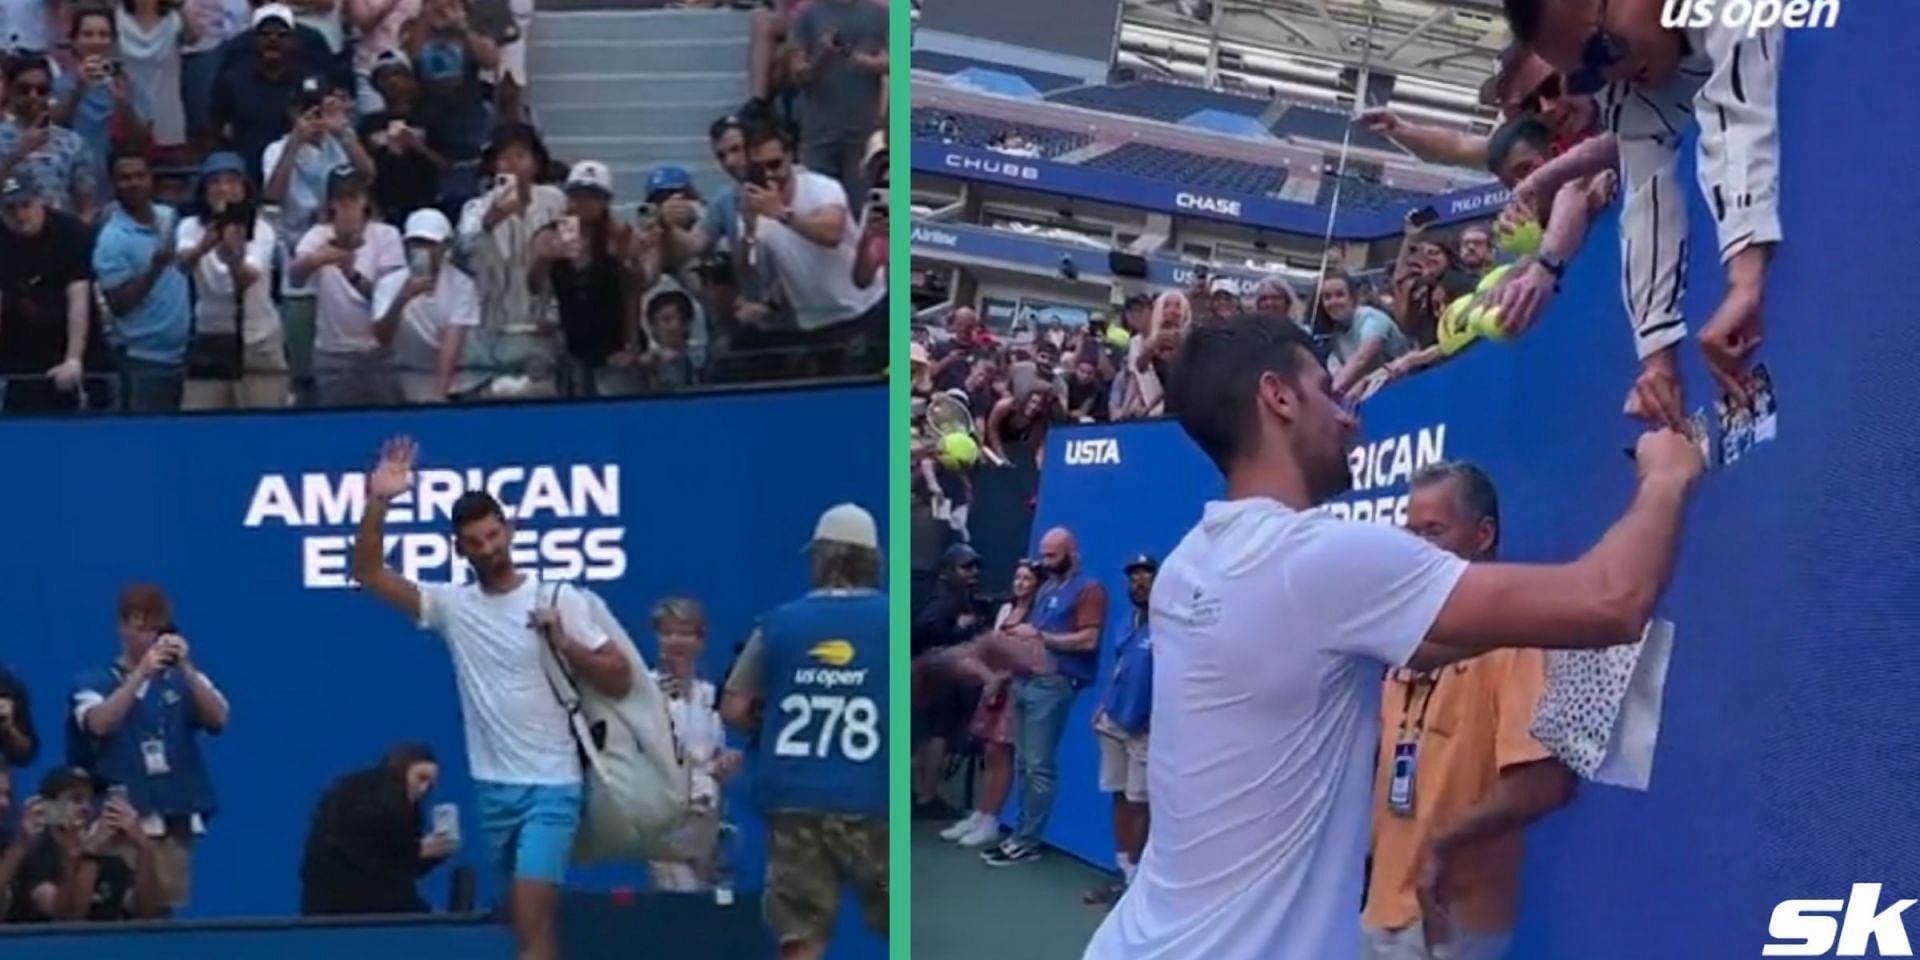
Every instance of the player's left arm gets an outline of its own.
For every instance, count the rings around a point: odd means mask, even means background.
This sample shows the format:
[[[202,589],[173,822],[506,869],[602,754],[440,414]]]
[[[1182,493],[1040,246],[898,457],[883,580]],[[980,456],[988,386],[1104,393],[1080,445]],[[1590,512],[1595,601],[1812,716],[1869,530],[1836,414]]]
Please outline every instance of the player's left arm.
[[[1096,582],[1090,584],[1083,590],[1075,607],[1073,630],[1063,633],[1041,633],[1044,644],[1055,652],[1070,653],[1085,653],[1097,650],[1104,626],[1108,603],[1105,587]]]
[[[1488,655],[1480,662],[1497,670],[1496,739],[1495,758],[1499,773],[1493,793],[1453,824],[1444,825],[1431,842],[1436,853],[1443,856],[1472,843],[1521,830],[1573,801],[1578,778],[1531,735],[1530,726],[1545,685],[1544,655],[1538,650],[1511,650]]]

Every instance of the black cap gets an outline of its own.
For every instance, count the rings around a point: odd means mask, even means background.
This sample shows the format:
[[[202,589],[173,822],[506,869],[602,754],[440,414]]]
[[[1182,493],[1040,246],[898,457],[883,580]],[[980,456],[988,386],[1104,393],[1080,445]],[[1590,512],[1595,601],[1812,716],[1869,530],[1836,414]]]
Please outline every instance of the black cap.
[[[1157,560],[1150,555],[1142,553],[1136,556],[1126,564],[1123,570],[1126,574],[1130,574],[1137,570],[1144,569],[1156,573],[1159,565]]]
[[[323,105],[330,90],[327,80],[318,74],[304,78],[295,90],[291,98],[293,107],[303,112]]]
[[[36,197],[31,180],[22,172],[7,176],[0,184],[0,203],[8,204],[30,200]]]
[[[1131,309],[1136,306],[1151,307],[1153,303],[1153,298],[1146,294],[1137,294],[1127,297],[1123,305],[1123,310]]]
[[[978,563],[981,559],[979,554],[970,545],[959,543],[948,547],[942,556],[941,564],[943,568],[958,568]]]

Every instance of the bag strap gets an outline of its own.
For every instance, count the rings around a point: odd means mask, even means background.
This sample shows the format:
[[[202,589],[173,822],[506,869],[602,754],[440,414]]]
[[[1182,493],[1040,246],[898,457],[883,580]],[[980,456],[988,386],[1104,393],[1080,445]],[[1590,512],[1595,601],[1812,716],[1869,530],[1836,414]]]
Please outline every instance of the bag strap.
[[[598,752],[594,745],[589,727],[582,711],[582,702],[577,678],[552,648],[546,637],[542,636],[537,639],[540,644],[543,671],[556,700],[567,715],[569,727],[586,764],[596,776],[604,779],[605,775]],[[555,583],[549,606],[557,606],[560,588],[563,584]]]

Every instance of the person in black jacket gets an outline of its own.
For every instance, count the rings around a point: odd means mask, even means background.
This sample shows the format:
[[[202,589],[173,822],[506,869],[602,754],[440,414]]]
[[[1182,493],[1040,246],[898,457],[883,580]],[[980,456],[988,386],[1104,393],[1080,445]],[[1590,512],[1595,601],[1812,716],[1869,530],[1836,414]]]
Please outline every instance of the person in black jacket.
[[[314,814],[301,871],[303,915],[426,913],[430,909],[417,892],[416,880],[454,854],[458,841],[445,834],[423,835],[423,802],[438,780],[439,768],[433,753],[423,745],[404,744],[393,749],[379,765],[343,776],[324,793]]]
[[[981,556],[967,544],[954,544],[944,553],[933,598],[914,616],[911,625],[911,649],[914,657],[965,643],[992,626],[985,602],[976,592],[981,569]],[[937,797],[950,748],[966,737],[966,725],[977,704],[978,691],[961,685],[942,689],[913,712],[915,818],[946,818],[952,813]]]

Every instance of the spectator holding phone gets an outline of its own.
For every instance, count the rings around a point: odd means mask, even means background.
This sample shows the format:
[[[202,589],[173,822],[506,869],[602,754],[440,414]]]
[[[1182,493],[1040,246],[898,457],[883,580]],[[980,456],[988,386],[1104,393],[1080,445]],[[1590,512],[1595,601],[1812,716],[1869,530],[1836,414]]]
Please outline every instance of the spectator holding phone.
[[[259,161],[268,145],[286,135],[293,126],[287,106],[317,78],[319,89],[350,89],[352,76],[339,70],[322,35],[308,27],[296,25],[294,11],[280,3],[265,3],[253,11],[250,30],[233,38],[212,56],[219,57],[209,114],[213,135],[252,163]],[[251,169],[254,178],[264,177],[264,170]]]
[[[186,409],[275,408],[287,405],[289,391],[286,340],[279,311],[272,295],[272,267],[278,240],[273,227],[254,205],[244,160],[236,153],[215,153],[202,164],[195,202],[197,213],[184,219],[176,232],[176,252],[182,267],[192,278],[196,295],[193,337],[189,345],[189,375],[183,405]]]
[[[56,122],[52,114],[53,68],[48,58],[32,54],[6,62],[7,109],[0,112],[0,179],[21,175],[51,209],[73,214],[90,223],[95,213],[103,183],[97,158],[93,157],[85,141],[77,133]]]
[[[655,890],[675,892],[699,892],[711,889],[717,877],[718,842],[723,828],[722,785],[743,767],[743,754],[726,746],[726,731],[719,712],[720,694],[714,683],[699,676],[698,665],[707,643],[708,623],[703,606],[689,597],[671,597],[658,603],[651,614],[659,651],[655,678],[667,699],[667,708],[686,755],[691,774],[691,809],[687,818],[669,840],[670,856],[650,863]]]
[[[164,917],[168,910],[161,874],[161,856],[155,843],[141,828],[140,819],[124,787],[112,785],[96,811],[96,779],[80,769],[58,768],[45,775],[40,792],[40,806],[29,815],[38,833],[13,879],[13,899],[8,919],[13,922],[110,922]]]
[[[477,283],[481,306],[481,324],[466,339],[462,366],[487,374],[489,382],[475,388],[484,396],[552,396],[556,391],[558,348],[550,294],[534,281],[535,236],[567,215],[568,197],[561,189],[543,181],[552,159],[538,133],[529,125],[514,123],[497,128],[482,165],[489,172],[491,188],[465,205],[458,226],[458,247]]]
[[[404,235],[407,270],[387,272],[376,284],[373,300],[376,338],[388,348],[403,400],[409,403],[445,403],[459,387],[459,364],[467,334],[480,323],[480,311],[473,279],[448,259],[453,227],[439,210],[421,209],[408,216]]]
[[[377,56],[371,67],[370,86],[378,91],[379,109],[369,110],[362,106],[359,134],[375,164],[374,195],[377,207],[388,222],[400,227],[411,212],[438,204],[442,179],[452,170],[452,163],[427,140],[426,121],[419,109],[419,84],[409,61],[400,50],[389,50]]]
[[[189,642],[173,624],[171,604],[163,591],[149,584],[131,584],[122,591],[118,607],[119,655],[110,664],[80,673],[71,697],[70,755],[92,778],[126,790],[127,803],[138,812],[137,831],[146,843],[142,859],[153,860],[161,890],[161,910],[183,907],[189,899],[191,850],[219,805],[202,749],[201,735],[224,732],[230,719],[228,700],[194,662]]]
[[[99,174],[105,176],[107,159],[119,148],[145,152],[153,146],[151,123],[152,109],[128,76],[120,57],[116,17],[112,8],[82,7],[74,11],[70,26],[70,52],[59,55],[61,69],[53,84],[52,122],[75,131],[86,144]]]
[[[458,836],[423,830],[425,801],[439,780],[440,768],[433,752],[422,744],[402,744],[393,748],[379,764],[342,776],[323,793],[312,818],[301,868],[301,913],[305,916],[338,915],[414,914],[431,912],[416,888],[419,878],[440,865],[458,850]]]
[[[400,394],[385,348],[375,330],[374,285],[377,279],[408,266],[400,230],[373,218],[369,180],[354,167],[342,167],[329,178],[327,220],[311,229],[299,242],[290,274],[299,283],[311,281],[317,294],[313,369],[319,404],[326,406],[363,406],[397,404]]]
[[[583,161],[572,167],[566,182],[566,214],[534,235],[534,279],[537,287],[552,292],[565,342],[569,393],[580,396],[616,396],[637,392],[640,375],[636,363],[648,344],[639,323],[639,301],[633,294],[639,273],[627,257],[634,245],[634,230],[612,215],[613,177],[609,167],[596,161]]]

